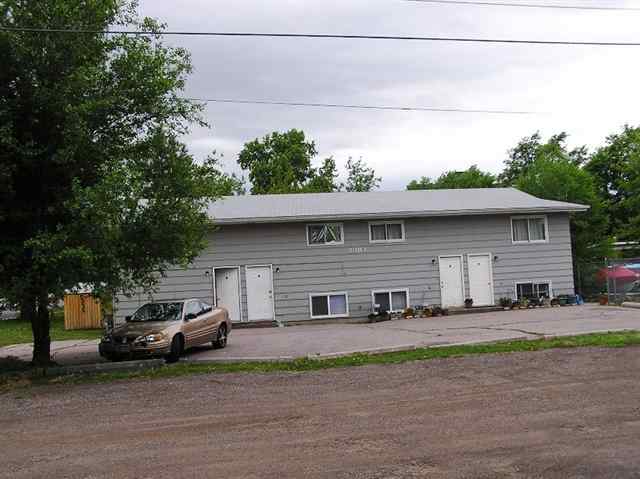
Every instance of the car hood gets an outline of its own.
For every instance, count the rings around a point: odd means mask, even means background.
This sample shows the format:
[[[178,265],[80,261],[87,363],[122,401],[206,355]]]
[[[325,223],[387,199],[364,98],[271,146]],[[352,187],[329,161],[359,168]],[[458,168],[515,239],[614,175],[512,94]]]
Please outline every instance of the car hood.
[[[130,322],[116,328],[112,331],[112,335],[117,337],[122,336],[137,336],[158,333],[168,328],[172,325],[176,323],[176,321],[151,321],[149,322]]]

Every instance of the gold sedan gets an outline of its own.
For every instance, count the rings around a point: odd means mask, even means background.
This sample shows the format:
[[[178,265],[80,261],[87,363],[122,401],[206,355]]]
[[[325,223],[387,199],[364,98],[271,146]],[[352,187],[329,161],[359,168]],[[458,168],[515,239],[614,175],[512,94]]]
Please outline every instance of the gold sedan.
[[[165,357],[168,363],[177,361],[185,350],[191,347],[209,343],[215,348],[225,348],[232,325],[227,310],[223,308],[214,308],[208,304],[197,299],[186,300],[148,303],[139,308],[132,316],[127,316],[125,324],[115,328],[103,337],[99,345],[100,356],[113,361],[143,357]]]

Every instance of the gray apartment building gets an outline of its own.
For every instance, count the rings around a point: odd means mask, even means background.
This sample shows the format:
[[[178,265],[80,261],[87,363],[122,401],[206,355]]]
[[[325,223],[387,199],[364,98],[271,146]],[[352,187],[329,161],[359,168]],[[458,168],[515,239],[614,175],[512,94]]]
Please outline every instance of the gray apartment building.
[[[463,306],[465,298],[472,298],[474,305],[493,305],[502,297],[513,298],[572,294],[574,289],[569,219],[571,214],[588,210],[582,205],[540,199],[512,188],[429,190],[420,191],[262,195],[226,197],[212,204],[208,211],[216,227],[209,234],[208,245],[187,269],[171,269],[152,295],[118,296],[116,304],[116,319],[121,320],[149,300],[195,298],[226,307],[234,322],[273,321],[279,322],[334,318],[355,319],[367,317],[375,304],[388,311],[400,311],[409,306],[438,305],[445,307]]]

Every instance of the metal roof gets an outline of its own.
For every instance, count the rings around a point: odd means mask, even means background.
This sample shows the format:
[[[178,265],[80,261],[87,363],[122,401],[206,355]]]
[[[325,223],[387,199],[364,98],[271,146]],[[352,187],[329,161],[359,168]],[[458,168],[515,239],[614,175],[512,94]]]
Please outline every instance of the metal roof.
[[[303,221],[387,218],[468,215],[472,215],[565,212],[578,212],[587,210],[588,206],[571,203],[541,199],[520,191],[514,188],[485,188],[477,189],[423,190],[382,192],[347,192],[229,196],[212,203],[208,209],[209,216],[218,224],[265,223]]]

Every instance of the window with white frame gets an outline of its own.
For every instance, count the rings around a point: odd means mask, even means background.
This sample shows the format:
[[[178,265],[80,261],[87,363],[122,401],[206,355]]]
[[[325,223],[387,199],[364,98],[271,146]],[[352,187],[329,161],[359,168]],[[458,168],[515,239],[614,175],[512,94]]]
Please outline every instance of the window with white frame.
[[[408,290],[404,289],[399,290],[372,291],[373,307],[379,311],[396,312],[404,311],[408,307],[409,299]]]
[[[527,299],[532,299],[547,298],[551,297],[551,287],[549,282],[523,282],[516,284],[516,292],[518,300]]]
[[[310,310],[312,318],[322,318],[343,317],[348,316],[348,297],[346,292],[341,292],[339,293],[330,293],[314,294],[310,295]]]
[[[511,217],[512,241],[515,243],[521,243],[544,242],[548,241],[548,228],[546,216],[529,216],[525,217]]]
[[[395,242],[404,241],[405,237],[404,224],[401,220],[396,222],[373,222],[369,223],[369,239],[371,243],[380,242]]]
[[[311,224],[307,225],[307,240],[309,245],[323,245],[342,244],[344,243],[343,230],[343,225],[339,223],[326,223],[324,224]]]

